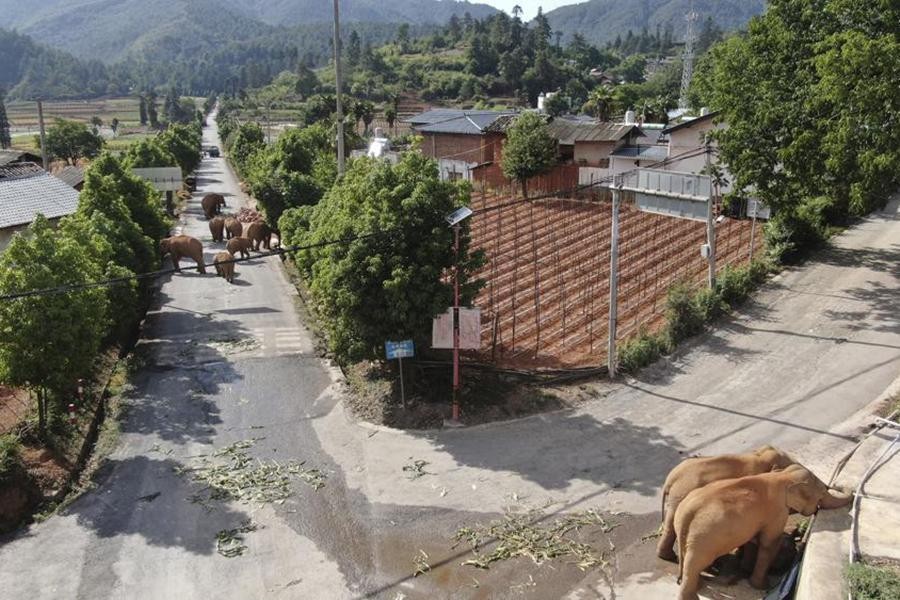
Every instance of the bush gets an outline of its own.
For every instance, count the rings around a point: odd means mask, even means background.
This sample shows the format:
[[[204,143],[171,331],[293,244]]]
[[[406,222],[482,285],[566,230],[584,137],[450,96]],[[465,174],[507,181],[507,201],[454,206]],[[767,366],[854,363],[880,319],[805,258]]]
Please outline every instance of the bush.
[[[735,268],[727,266],[717,275],[717,291],[722,300],[731,307],[736,306],[745,300],[752,290],[754,286],[753,277],[749,268]]]
[[[665,335],[659,334],[648,334],[642,327],[637,336],[630,338],[621,344],[617,352],[617,357],[620,369],[627,372],[634,372],[654,362],[669,349]]]
[[[884,567],[876,567],[858,563],[848,566],[846,573],[852,597],[856,600],[897,600],[900,596],[900,576],[896,572]]]
[[[702,331],[706,320],[707,309],[701,306],[697,301],[694,288],[686,282],[675,283],[668,291],[666,316],[667,320],[667,334],[670,345],[674,345],[681,341]],[[709,300],[704,300],[705,305]]]
[[[4,483],[14,474],[18,467],[21,467],[21,459],[20,455],[21,445],[17,437],[11,434],[0,436],[0,484]]]
[[[826,216],[833,208],[833,202],[824,196],[803,201],[794,211],[780,211],[765,225],[765,237],[770,256],[779,262],[789,262],[797,260],[807,251],[818,246],[828,237],[828,221]]]

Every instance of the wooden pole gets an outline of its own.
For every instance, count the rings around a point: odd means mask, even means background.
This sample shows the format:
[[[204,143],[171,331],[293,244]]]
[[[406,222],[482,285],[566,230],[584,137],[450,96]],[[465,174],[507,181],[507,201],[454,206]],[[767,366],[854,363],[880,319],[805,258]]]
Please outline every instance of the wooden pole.
[[[608,371],[611,378],[616,377],[616,343],[618,274],[619,211],[620,195],[619,184],[615,181],[612,193],[612,213],[610,259],[610,288],[608,338]]]
[[[49,158],[47,154],[45,143],[45,125],[43,113],[42,101],[39,99],[37,103],[39,122],[40,142],[43,167],[44,171],[49,171]]]
[[[339,176],[344,174],[345,169],[344,126],[344,119],[342,103],[342,83],[341,60],[341,40],[340,33],[339,0],[333,0],[334,14],[334,55],[335,65],[336,99],[337,139],[337,167]]]

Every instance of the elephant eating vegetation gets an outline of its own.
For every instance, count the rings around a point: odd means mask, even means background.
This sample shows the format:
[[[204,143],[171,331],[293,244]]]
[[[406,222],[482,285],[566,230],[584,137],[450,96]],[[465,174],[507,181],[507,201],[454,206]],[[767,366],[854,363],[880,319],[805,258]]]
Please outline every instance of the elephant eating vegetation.
[[[783,470],[714,482],[690,492],[679,505],[675,515],[674,525],[678,542],[680,561],[679,574],[680,600],[697,600],[701,573],[717,558],[755,539],[760,545],[750,582],[756,589],[767,588],[767,572],[780,546],[783,531],[791,510],[809,516],[819,508],[838,508],[851,503],[852,494],[831,493],[827,485],[798,463]]]
[[[675,539],[674,521],[676,510],[680,502],[692,491],[715,481],[765,473],[777,468],[782,470],[795,462],[790,456],[771,446],[767,445],[747,454],[733,454],[709,457],[696,457],[687,459],[679,464],[668,474],[663,489],[662,509],[663,531],[657,547],[657,555],[664,560],[676,561],[674,549]]]

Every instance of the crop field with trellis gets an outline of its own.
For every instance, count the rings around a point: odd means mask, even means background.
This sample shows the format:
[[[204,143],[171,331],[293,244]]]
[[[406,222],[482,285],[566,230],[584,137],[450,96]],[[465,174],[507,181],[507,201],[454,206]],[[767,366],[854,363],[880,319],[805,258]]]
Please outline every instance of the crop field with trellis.
[[[473,192],[471,230],[474,248],[483,248],[489,260],[478,274],[486,283],[474,304],[482,308],[482,348],[479,358],[509,367],[534,368],[559,368],[602,365],[606,361],[609,301],[611,200],[600,192],[591,197],[547,198],[526,202],[509,195],[487,193]],[[667,288],[683,279],[698,286],[705,285],[709,263],[700,256],[700,246],[706,241],[706,223],[638,212],[628,194],[624,194],[620,212],[618,314],[617,340],[627,339],[644,327],[652,332],[664,323]],[[724,218],[717,226],[717,269],[750,263],[752,234],[754,256],[763,250],[761,223],[751,233],[752,221]]]

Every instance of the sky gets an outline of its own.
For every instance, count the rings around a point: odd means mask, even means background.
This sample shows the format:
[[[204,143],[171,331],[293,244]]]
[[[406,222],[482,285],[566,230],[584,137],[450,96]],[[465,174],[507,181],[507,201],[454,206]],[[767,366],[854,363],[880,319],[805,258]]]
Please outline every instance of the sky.
[[[560,6],[571,4],[575,4],[585,0],[470,0],[474,2],[483,2],[510,13],[515,5],[519,5],[523,10],[523,19],[527,21],[533,18],[537,13],[538,7],[542,7],[545,13]]]

